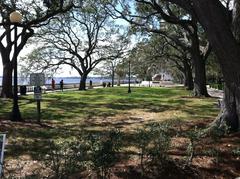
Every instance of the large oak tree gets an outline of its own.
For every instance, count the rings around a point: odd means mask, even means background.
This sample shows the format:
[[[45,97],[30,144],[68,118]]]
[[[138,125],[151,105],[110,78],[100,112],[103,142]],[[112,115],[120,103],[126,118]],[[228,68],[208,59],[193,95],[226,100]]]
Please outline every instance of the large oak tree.
[[[3,73],[2,86],[1,97],[12,97],[12,74],[14,63],[17,63],[13,57],[13,46],[16,40],[18,44],[16,49],[14,49],[15,55],[18,55],[26,44],[29,38],[33,36],[34,32],[34,28],[44,25],[54,16],[58,14],[66,12],[73,7],[72,0],[62,1],[56,1],[51,1],[55,3],[50,3],[50,1],[41,1],[33,0],[34,1],[22,0],[13,1],[11,0],[0,1],[0,26],[1,30],[0,41],[0,51],[2,60],[3,68]],[[18,10],[23,16],[23,20],[21,24],[19,24],[19,32],[16,39],[14,39],[12,34],[14,27],[10,22],[9,16],[11,12]],[[49,2],[47,4],[42,2]]]
[[[162,8],[161,3],[169,3],[182,8],[192,17],[200,23],[204,29],[210,43],[218,59],[223,75],[225,81],[224,98],[224,106],[219,116],[214,123],[219,127],[221,127],[226,123],[232,130],[236,130],[240,128],[240,63],[239,59],[240,55],[239,37],[240,21],[240,0],[233,0],[233,11],[229,11],[229,5],[231,1],[209,0],[161,0],[163,1],[157,0],[135,0],[136,2],[148,4],[152,7]]]
[[[38,41],[43,45],[34,56],[30,57],[30,62],[41,59],[43,69],[65,65],[69,65],[79,73],[80,77],[80,81],[79,90],[86,90],[86,80],[90,72],[102,61],[109,59],[119,58],[124,52],[127,41],[123,33],[125,32],[121,30],[119,26],[115,25],[110,17],[106,12],[104,6],[97,0],[91,0],[93,1],[84,2],[81,8],[73,9],[73,11],[57,17],[50,23],[42,28],[37,34]]]
[[[169,30],[164,27],[167,22],[176,25],[180,28],[184,29],[187,35],[190,44],[189,49],[193,66],[194,74],[194,92],[195,96],[209,96],[206,87],[206,77],[205,62],[208,56],[211,49],[208,43],[201,43],[201,40],[199,32],[200,31],[197,19],[186,11],[186,10],[180,7],[164,1],[135,0],[135,3],[122,0],[117,0],[121,8],[110,5],[110,9],[112,8],[117,12],[115,16],[119,18],[123,18],[135,26],[141,27],[143,30],[159,34],[163,34]],[[202,48],[203,44],[206,47]]]

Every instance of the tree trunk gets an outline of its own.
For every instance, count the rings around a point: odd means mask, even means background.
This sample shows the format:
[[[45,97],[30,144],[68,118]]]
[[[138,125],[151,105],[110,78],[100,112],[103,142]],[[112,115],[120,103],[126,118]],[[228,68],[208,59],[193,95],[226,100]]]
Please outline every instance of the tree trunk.
[[[184,78],[185,76],[184,81],[184,86],[185,86],[187,90],[193,90],[194,88],[193,78],[192,73],[192,69],[190,64],[186,61],[182,62],[184,63]]]
[[[239,124],[240,124],[240,70],[240,63],[239,59],[240,55],[240,47],[237,41],[234,37],[231,28],[231,24],[228,12],[225,9],[222,5],[220,1],[216,0],[200,0],[193,0],[193,7],[197,15],[200,22],[207,34],[209,40],[218,58],[223,74],[225,82],[224,97],[224,104],[221,112],[218,117],[215,121],[215,124],[220,128],[225,122],[232,130],[236,130],[240,128]],[[237,21],[233,19],[233,23]],[[233,31],[236,32],[236,30]]]
[[[233,33],[235,38],[239,43],[240,41],[240,26],[239,28],[240,22],[240,2],[236,0],[235,0],[234,4],[233,13],[233,23],[232,21],[233,27]]]
[[[13,54],[13,47],[14,43],[20,39],[21,39],[21,41],[14,50],[15,55],[18,56],[20,52],[23,48],[27,41],[34,33],[35,32],[31,29],[29,29],[23,28],[20,34],[18,34],[18,38],[13,40],[12,42],[11,33],[11,26],[7,25],[5,26],[4,24],[4,31],[5,35],[1,36],[4,37],[0,42],[0,51],[2,59],[3,69],[3,75],[2,88],[1,97],[11,97],[13,96],[12,85],[12,74],[13,70],[12,63],[14,63],[13,58],[11,61],[10,57],[12,52]],[[5,42],[3,39],[6,38]],[[1,42],[4,41],[5,43]]]
[[[188,85],[188,81],[186,71],[185,71],[181,74],[183,74],[183,82],[185,88],[186,86],[186,89]]]
[[[240,91],[240,86],[238,83],[238,88],[236,84],[228,84],[230,85],[226,85],[224,91],[224,102],[222,108],[222,109],[217,119],[212,123],[220,128],[224,128],[225,124],[230,127],[230,130],[233,131],[237,131],[239,128],[240,120],[239,122],[240,110],[240,95],[239,97]]]
[[[206,75],[205,62],[201,55],[201,53],[199,47],[199,41],[197,32],[197,28],[196,27],[195,32],[192,36],[191,58],[192,57],[194,72],[195,75],[194,80],[194,96],[204,96],[209,97],[206,86]]]
[[[2,86],[1,97],[6,98],[11,98],[13,97],[12,82],[12,74],[13,70],[11,62],[7,62],[9,63],[4,63],[3,66],[3,71]]]
[[[119,76],[118,79],[117,86],[120,86],[121,84],[121,78]]]
[[[206,84],[206,78],[205,61],[203,59],[199,58],[195,58],[193,59],[194,69],[195,76],[194,79],[194,96],[204,96],[209,97],[209,95],[207,91]]]
[[[112,87],[114,87],[114,84],[115,72],[113,68],[112,73]]]
[[[86,84],[87,74],[83,74],[81,77],[79,88],[79,90],[86,90]]]

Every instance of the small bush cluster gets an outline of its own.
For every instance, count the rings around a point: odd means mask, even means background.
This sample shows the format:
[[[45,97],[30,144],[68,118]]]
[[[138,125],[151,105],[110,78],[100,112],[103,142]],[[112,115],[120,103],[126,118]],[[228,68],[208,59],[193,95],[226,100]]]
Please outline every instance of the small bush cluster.
[[[100,134],[83,134],[77,138],[74,138],[62,141],[60,140],[50,141],[48,146],[49,150],[44,155],[43,161],[44,161],[43,167],[48,169],[49,173],[48,178],[66,179],[76,174],[79,177],[90,177],[106,179],[107,178],[111,178],[111,169],[120,159],[120,151],[123,146],[123,134],[118,130],[111,130]],[[144,177],[151,173],[152,175],[158,174],[161,176],[174,175],[174,176],[180,173],[184,176],[186,167],[190,167],[193,159],[196,155],[196,148],[200,145],[201,138],[203,135],[202,130],[198,130],[196,126],[194,130],[182,131],[181,125],[179,131],[173,132],[171,127],[176,124],[180,126],[180,122],[178,120],[170,123],[156,123],[150,124],[140,129],[138,129],[134,135],[134,145],[136,146],[139,156],[142,176]],[[179,135],[189,139],[189,144],[186,149],[186,160],[181,161],[183,165],[181,166],[174,161],[169,156],[169,152],[171,145],[171,136],[179,136]],[[207,151],[203,151],[207,155],[215,158],[217,164],[220,160],[220,151],[215,149],[211,149]],[[214,142],[218,142],[223,132],[216,129],[210,136]],[[233,151],[233,155],[239,157],[240,155],[240,150],[238,148]],[[174,171],[169,173],[169,169],[173,169]]]
[[[198,143],[200,139],[201,135],[201,131],[196,128],[198,127],[195,127],[194,130],[188,131],[186,134],[186,136],[189,140],[190,141],[188,146],[187,149],[187,156],[186,165],[190,165],[191,164],[195,154],[195,150],[196,146]]]
[[[186,165],[190,165],[191,164],[193,159],[196,154],[196,147],[198,146],[202,146],[203,149],[204,142],[202,145],[201,141],[201,137],[202,139],[206,134],[205,130],[196,129],[198,128],[196,126],[195,129],[187,132],[185,135],[190,141],[188,146],[187,149],[187,160]],[[222,128],[218,128],[217,126],[213,126],[209,132],[208,130],[208,137],[209,137],[211,142],[215,144],[216,144],[220,141],[221,137],[227,133],[228,133],[229,129],[225,124]],[[220,153],[221,155],[221,150],[220,150],[216,148],[212,148],[204,151],[200,151],[200,153],[201,153],[208,156],[213,157],[216,164],[220,164],[219,163],[222,159]]]
[[[52,142],[54,141],[49,142],[49,150],[45,156],[44,161],[45,166],[47,166],[51,169],[52,173],[52,177],[55,178],[61,179],[66,178],[75,172],[85,170],[89,165],[87,161],[88,161],[88,155],[89,146],[85,142],[81,140],[80,141],[74,140],[70,140],[72,141],[64,141]]]
[[[108,178],[110,173],[109,172],[109,168],[113,166],[119,159],[118,153],[122,145],[121,134],[119,131],[115,130],[111,131],[103,138],[99,136],[92,137],[91,142],[91,159],[92,165],[97,173],[97,175],[101,177],[102,178]]]
[[[240,156],[240,147],[238,147],[234,149],[233,148],[232,153],[233,155],[239,158]]]
[[[109,168],[115,164],[118,160],[118,153],[121,146],[121,135],[120,131],[116,130],[110,130],[107,134],[103,136],[99,135],[85,135],[80,138],[69,141],[59,142],[51,142],[49,146],[50,146],[50,150],[46,155],[45,161],[45,165],[51,169],[52,173],[52,177],[60,179],[63,178],[67,178],[76,172],[80,173],[84,171],[91,171],[90,174],[95,172],[98,178],[109,178]]]
[[[77,172],[89,171],[90,175],[94,174],[99,178],[110,178],[110,168],[119,161],[119,151],[123,145],[122,134],[119,130],[113,130],[108,132],[104,135],[87,135],[76,140],[76,139],[69,142],[53,142],[49,145],[50,149],[45,159],[45,165],[49,167],[53,173],[52,176],[54,178],[68,178],[72,173]],[[136,146],[139,151],[139,155],[141,163],[142,175],[144,175],[155,170],[159,172],[166,172],[164,167],[169,163],[170,159],[168,153],[170,146],[171,137],[170,136],[168,124],[162,124],[154,123],[142,129],[138,129],[135,136]]]
[[[141,163],[142,173],[150,172],[145,170],[151,170],[155,167],[157,168],[160,173],[162,171],[165,164],[169,159],[168,152],[170,145],[170,140],[169,129],[167,124],[158,124],[154,123],[143,129],[139,129],[136,135],[136,139],[137,143],[136,144],[139,150],[139,154]]]
[[[210,86],[210,87],[215,89],[222,90],[224,89],[224,84],[215,83],[211,83]]]

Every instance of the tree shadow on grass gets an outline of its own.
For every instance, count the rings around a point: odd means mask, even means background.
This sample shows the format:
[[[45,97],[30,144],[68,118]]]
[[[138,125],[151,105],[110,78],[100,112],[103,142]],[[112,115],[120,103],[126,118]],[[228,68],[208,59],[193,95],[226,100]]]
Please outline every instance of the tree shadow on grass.
[[[115,115],[127,110],[136,109],[143,109],[149,112],[162,112],[166,110],[171,110],[178,109],[178,106],[184,105],[184,100],[174,99],[173,96],[178,94],[181,89],[167,89],[137,88],[133,88],[134,93],[130,94],[127,94],[126,88],[107,88],[103,89],[100,89],[85,91],[68,92],[60,93],[55,93],[47,94],[43,95],[42,106],[42,118],[45,120],[64,120],[70,118],[87,118],[89,119],[93,117],[106,117]],[[32,98],[32,96],[21,97],[20,106],[23,118],[37,118],[35,101]],[[161,99],[166,99],[170,99],[168,104]],[[7,112],[7,109],[4,113],[0,113],[0,115],[5,116]]]
[[[65,140],[72,137],[77,137],[83,135],[97,135],[104,136],[110,129],[114,129],[119,128],[125,125],[133,125],[140,122],[132,120],[131,122],[114,123],[110,122],[105,123],[101,124],[93,123],[88,122],[86,126],[79,124],[74,124],[66,126],[62,126],[48,127],[41,125],[33,124],[31,128],[29,124],[23,123],[24,125],[16,127],[16,125],[14,129],[9,128],[8,131],[9,135],[17,136],[17,139],[12,139],[11,144],[7,148],[7,156],[17,157],[23,154],[30,155],[33,159],[37,160],[41,160],[48,150],[50,150],[49,145],[49,141],[58,139]],[[134,140],[134,133],[126,133],[124,132],[123,136],[124,146],[127,147],[133,144]],[[46,125],[49,126],[51,125]]]
[[[82,131],[80,130],[74,130],[70,128],[52,127],[47,127],[43,125],[35,125],[31,127],[33,128],[25,127],[19,127],[14,129],[14,130],[9,129],[8,131],[8,135],[11,136],[16,136],[16,138],[11,139],[10,144],[7,145],[7,151],[6,156],[16,157],[21,155],[24,154],[30,155],[34,160],[42,160],[42,158],[50,148],[49,143],[53,140],[65,140],[71,137],[73,137],[80,136]]]
[[[114,89],[111,88],[107,89],[100,89],[84,92],[76,92],[48,94],[44,96],[42,103],[42,118],[44,122],[56,122],[53,128],[48,128],[41,126],[39,128],[23,127],[8,129],[11,136],[16,137],[15,145],[9,147],[8,154],[11,156],[29,153],[33,158],[37,158],[44,153],[44,151],[49,149],[48,142],[52,139],[59,139],[64,140],[70,137],[81,135],[82,131],[89,134],[104,135],[109,128],[115,128],[122,129],[126,126],[135,126],[138,124],[145,126],[145,122],[137,119],[118,121],[107,121],[103,122],[105,118],[112,117],[118,114],[128,113],[129,110],[136,109],[154,113],[175,110],[180,110],[189,114],[199,113],[204,114],[206,111],[215,112],[209,105],[201,105],[189,106],[189,108],[183,108],[189,101],[180,98],[179,94],[184,93],[186,96],[186,92],[182,92],[178,89],[171,90],[167,89],[152,89],[134,88],[132,94],[127,94],[127,88],[118,88]],[[36,116],[36,107],[33,100],[28,97],[21,98],[21,110],[23,113],[24,118],[31,119]],[[136,134],[129,132],[124,132],[124,140],[126,148],[132,145],[136,142],[134,136]],[[100,122],[93,121],[96,118],[100,118]],[[0,111],[0,116],[5,114]]]
[[[199,105],[189,106],[181,109],[182,111],[190,115],[196,115],[201,116],[201,118],[205,116],[207,117],[209,116],[213,116],[217,114],[219,110],[217,107],[206,104],[205,105],[201,104],[203,105]]]
[[[180,99],[174,100],[170,101],[172,102],[168,102],[169,104],[164,103],[160,100],[152,100],[136,99],[138,100],[130,99],[119,99],[121,100],[117,100],[110,104],[105,104],[106,108],[109,108],[119,110],[126,110],[139,109],[143,109],[147,112],[163,112],[167,110],[177,110],[182,106],[180,105],[185,105],[186,102],[185,101]]]
[[[115,115],[127,110],[138,109],[143,109],[149,112],[163,112],[167,110],[177,110],[183,105],[185,105],[185,101],[180,99],[171,100],[170,104],[162,104],[161,100],[147,99],[148,100],[129,98],[115,99],[111,101],[104,101],[104,102],[100,100],[96,97],[97,98],[92,101],[96,101],[94,103],[90,102],[81,102],[77,101],[61,100],[54,101],[50,100],[44,111],[43,116],[44,119],[54,120],[72,118],[81,117],[89,119],[93,117],[107,117]]]

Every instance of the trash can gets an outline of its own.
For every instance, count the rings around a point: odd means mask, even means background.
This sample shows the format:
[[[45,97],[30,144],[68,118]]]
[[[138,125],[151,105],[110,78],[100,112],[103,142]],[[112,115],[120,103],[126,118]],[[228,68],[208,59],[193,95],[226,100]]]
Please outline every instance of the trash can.
[[[20,95],[26,95],[27,90],[26,86],[20,86]]]

